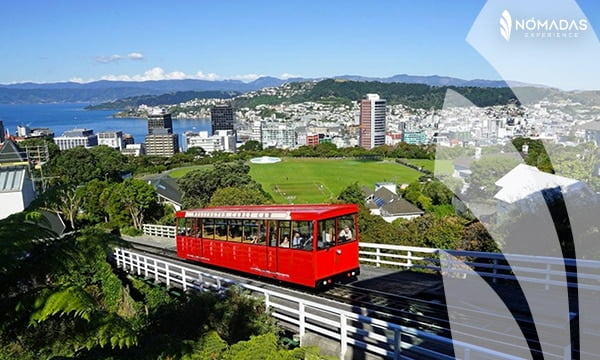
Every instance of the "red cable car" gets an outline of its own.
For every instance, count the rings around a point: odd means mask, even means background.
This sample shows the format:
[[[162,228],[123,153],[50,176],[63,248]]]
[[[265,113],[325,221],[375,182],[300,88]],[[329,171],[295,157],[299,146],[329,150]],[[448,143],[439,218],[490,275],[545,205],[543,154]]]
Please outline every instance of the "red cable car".
[[[249,206],[226,206],[178,211],[176,215],[177,225],[177,253],[179,257],[310,287],[320,287],[330,285],[337,281],[350,280],[359,274],[357,206],[353,204],[344,204],[334,205],[318,204],[316,205],[271,205]]]

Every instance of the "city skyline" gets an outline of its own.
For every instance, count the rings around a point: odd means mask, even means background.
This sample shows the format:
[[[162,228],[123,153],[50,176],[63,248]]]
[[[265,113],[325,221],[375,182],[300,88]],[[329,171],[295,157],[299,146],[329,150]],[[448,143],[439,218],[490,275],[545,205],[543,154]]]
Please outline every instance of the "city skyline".
[[[477,79],[501,80],[502,76],[465,40],[473,24],[486,2],[482,0],[466,2],[440,2],[429,0],[420,2],[404,1],[388,1],[371,7],[357,1],[333,1],[325,3],[255,1],[250,3],[182,2],[171,4],[157,1],[105,2],[80,3],[72,1],[53,3],[30,1],[6,4],[4,9],[5,20],[0,38],[6,49],[20,49],[1,61],[6,70],[0,77],[0,84],[27,82],[43,83],[68,81],[123,80],[133,81],[192,78],[210,80],[235,79],[249,82],[261,76],[318,78],[349,74],[376,77],[385,77],[398,74],[450,76],[468,80]],[[600,5],[591,0],[579,0],[578,4],[594,29],[600,21]]]

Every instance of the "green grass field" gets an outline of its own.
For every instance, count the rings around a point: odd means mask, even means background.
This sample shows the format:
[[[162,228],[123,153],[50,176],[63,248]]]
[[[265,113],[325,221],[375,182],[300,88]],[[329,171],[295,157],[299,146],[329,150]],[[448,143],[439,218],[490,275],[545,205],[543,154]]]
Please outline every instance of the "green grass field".
[[[369,161],[326,159],[304,159],[284,158],[281,162],[273,164],[250,164],[251,169],[250,174],[257,182],[261,183],[264,189],[271,194],[277,203],[319,203],[328,202],[335,198],[345,187],[355,182],[360,186],[364,185],[373,189],[376,182],[390,181],[399,184],[413,182],[421,176],[419,172],[391,161]]]

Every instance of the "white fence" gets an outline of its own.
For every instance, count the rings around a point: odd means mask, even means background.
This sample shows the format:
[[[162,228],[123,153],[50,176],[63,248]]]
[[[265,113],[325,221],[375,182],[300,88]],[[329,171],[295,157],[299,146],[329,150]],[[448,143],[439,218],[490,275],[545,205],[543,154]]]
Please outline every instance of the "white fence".
[[[154,236],[175,239],[175,226],[156,225],[152,224],[143,224],[143,230],[144,234],[150,236]]]
[[[547,288],[554,285],[563,286],[566,277],[568,286],[595,291],[600,291],[600,261],[580,260],[523,255],[448,250],[447,252],[455,257],[462,259],[460,263],[450,263],[450,269],[444,269],[460,276],[466,276],[467,267],[473,270],[483,277],[491,278],[495,282],[500,279],[512,281],[517,279],[512,271],[519,270],[519,281],[523,282],[538,283]],[[440,249],[369,243],[360,242],[359,247],[360,263],[368,265],[408,268],[424,268],[442,272],[439,259]],[[167,226],[144,224],[144,234],[175,239],[175,226]],[[506,260],[510,259],[510,267]]]
[[[454,341],[426,332],[346,311],[319,303],[245,284],[239,282],[237,285],[264,299],[266,306],[277,320],[298,331],[301,339],[309,332],[329,338],[339,344],[339,357],[343,359],[347,354],[349,345],[356,350],[379,355],[384,358],[399,359],[425,358],[450,360],[454,350],[456,358],[465,359],[521,359],[471,344]],[[114,255],[117,266],[131,273],[186,290],[199,290],[210,289],[216,291],[222,291],[236,282],[224,278],[201,272],[186,265],[182,265],[149,256],[126,249],[115,248]]]

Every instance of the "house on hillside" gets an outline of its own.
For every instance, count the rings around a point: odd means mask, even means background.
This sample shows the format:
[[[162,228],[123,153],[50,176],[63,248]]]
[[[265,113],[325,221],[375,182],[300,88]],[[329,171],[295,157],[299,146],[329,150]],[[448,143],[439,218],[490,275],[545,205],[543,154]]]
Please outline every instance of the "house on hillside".
[[[390,223],[399,218],[410,220],[416,217],[422,216],[424,212],[420,209],[400,196],[396,194],[396,185],[392,183],[377,183],[374,191],[368,188],[364,187],[362,189],[366,196],[365,199],[365,206],[369,209],[371,214],[380,216],[386,221]]]
[[[153,186],[157,194],[159,203],[166,203],[171,204],[174,208],[176,212],[182,209],[182,195],[177,184],[176,180],[168,176],[162,176],[148,180],[148,183]]]
[[[29,164],[26,153],[21,149],[11,140],[7,140],[0,148],[0,202],[3,206],[0,206],[0,219],[4,219],[10,215],[23,211],[36,197],[35,186],[30,173]]]

